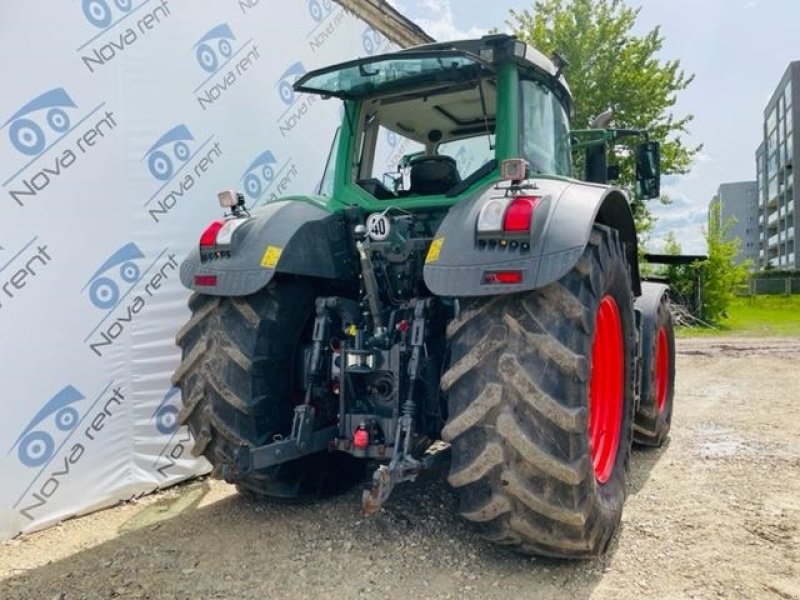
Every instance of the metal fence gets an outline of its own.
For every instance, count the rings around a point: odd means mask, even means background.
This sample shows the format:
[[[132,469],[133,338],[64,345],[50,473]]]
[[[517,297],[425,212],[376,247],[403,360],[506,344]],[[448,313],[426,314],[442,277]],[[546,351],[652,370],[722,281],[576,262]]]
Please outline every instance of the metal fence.
[[[737,290],[737,294],[743,296],[768,295],[785,295],[800,294],[800,277],[784,277],[771,278],[753,277],[746,285],[740,286]]]

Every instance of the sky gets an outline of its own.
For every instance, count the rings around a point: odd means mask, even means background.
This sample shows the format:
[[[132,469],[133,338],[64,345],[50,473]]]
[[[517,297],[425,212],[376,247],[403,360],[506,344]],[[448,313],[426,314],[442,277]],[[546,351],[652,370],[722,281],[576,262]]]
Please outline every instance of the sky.
[[[649,205],[658,220],[648,247],[660,251],[664,235],[673,230],[685,253],[705,253],[702,229],[706,222],[708,204],[721,183],[756,179],[754,151],[762,140],[763,110],[790,62],[800,59],[800,0],[627,0],[627,5],[641,8],[634,32],[642,35],[660,24],[665,43],[660,57],[664,60],[680,59],[683,70],[696,76],[690,87],[679,94],[674,111],[676,115],[694,114],[685,142],[689,146],[704,145],[689,174],[682,176],[668,176],[662,179],[662,191],[673,202],[665,207],[654,201]],[[479,36],[492,28],[505,29],[509,9],[533,8],[533,0],[391,0],[394,5],[436,39],[443,40]]]

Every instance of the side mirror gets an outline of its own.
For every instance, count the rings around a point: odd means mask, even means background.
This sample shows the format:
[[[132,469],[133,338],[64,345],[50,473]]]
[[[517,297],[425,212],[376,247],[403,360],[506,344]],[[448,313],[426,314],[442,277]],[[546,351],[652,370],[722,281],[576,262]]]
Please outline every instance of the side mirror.
[[[652,140],[641,144],[636,147],[636,179],[638,196],[643,199],[651,199],[660,197],[660,143]]]

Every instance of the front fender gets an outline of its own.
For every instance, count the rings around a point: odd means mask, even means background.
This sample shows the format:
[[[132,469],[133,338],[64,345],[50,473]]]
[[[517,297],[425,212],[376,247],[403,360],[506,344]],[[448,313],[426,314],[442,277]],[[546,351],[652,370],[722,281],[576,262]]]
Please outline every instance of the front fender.
[[[637,241],[633,216],[625,194],[619,189],[579,182],[544,179],[532,180],[536,187],[525,192],[541,198],[534,211],[528,251],[501,245],[479,247],[475,231],[478,215],[482,207],[490,198],[504,195],[504,190],[492,188],[451,208],[438,230],[424,269],[425,284],[434,294],[445,296],[477,296],[510,293],[540,288],[560,279],[575,265],[583,252],[595,223],[601,223],[618,230],[625,247],[631,271],[634,294],[640,293],[637,251]],[[498,270],[521,270],[524,278],[520,284],[483,284],[484,272]]]
[[[356,276],[355,265],[348,243],[345,222],[341,215],[332,213],[316,204],[297,199],[271,202],[253,212],[253,216],[234,231],[229,255],[202,262],[199,248],[193,249],[181,265],[180,278],[185,287],[205,294],[223,296],[242,296],[252,294],[267,285],[277,273],[287,273],[332,279],[350,279]],[[197,276],[216,276],[216,286],[199,286],[194,283]]]

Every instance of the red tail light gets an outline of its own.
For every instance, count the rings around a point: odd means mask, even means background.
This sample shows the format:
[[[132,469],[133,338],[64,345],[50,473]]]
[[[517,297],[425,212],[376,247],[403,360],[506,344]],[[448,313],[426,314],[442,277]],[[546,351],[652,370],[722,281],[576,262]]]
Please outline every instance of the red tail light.
[[[217,276],[213,275],[196,275],[194,279],[194,284],[197,286],[201,286],[212,287],[217,285]]]
[[[483,284],[520,284],[523,280],[523,272],[519,270],[510,270],[508,271],[487,271],[483,273]]]
[[[369,445],[369,432],[361,426],[355,430],[353,436],[353,446],[355,449],[362,450],[366,449]]]
[[[203,248],[212,247],[216,245],[217,236],[220,230],[226,222],[218,220],[211,223],[202,234],[200,238],[200,247]]]
[[[503,223],[503,231],[509,233],[529,232],[534,209],[539,200],[539,197],[529,196],[518,196],[512,200],[505,212]]]

